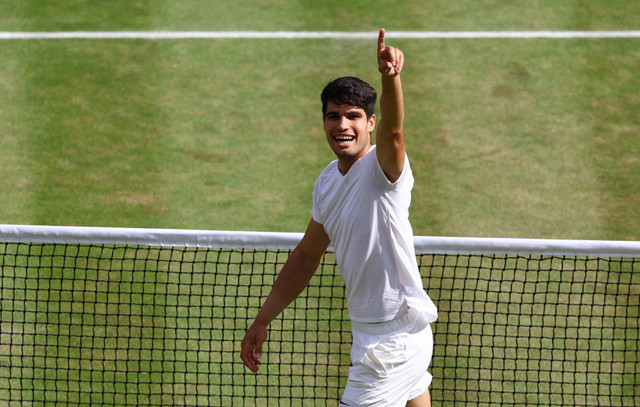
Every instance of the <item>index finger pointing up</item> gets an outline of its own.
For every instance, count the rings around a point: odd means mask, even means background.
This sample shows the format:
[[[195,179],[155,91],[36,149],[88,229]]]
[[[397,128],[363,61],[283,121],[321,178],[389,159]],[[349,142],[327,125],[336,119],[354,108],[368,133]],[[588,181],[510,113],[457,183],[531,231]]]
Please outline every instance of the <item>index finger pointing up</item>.
[[[385,47],[384,37],[385,33],[385,29],[383,28],[381,28],[379,33],[378,42],[378,51],[383,51]]]

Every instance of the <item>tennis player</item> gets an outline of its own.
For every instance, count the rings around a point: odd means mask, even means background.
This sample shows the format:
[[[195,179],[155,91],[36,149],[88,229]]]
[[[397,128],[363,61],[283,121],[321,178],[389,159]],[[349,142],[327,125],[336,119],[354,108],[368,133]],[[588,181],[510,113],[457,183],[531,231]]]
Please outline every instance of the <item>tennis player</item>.
[[[248,368],[255,373],[259,367],[263,344],[267,337],[267,327],[307,286],[329,244],[333,245],[338,266],[345,283],[348,309],[352,327],[351,368],[339,406],[431,406],[428,387],[432,380],[428,368],[432,356],[433,338],[429,324],[437,319],[437,309],[423,288],[415,257],[412,229],[408,217],[413,177],[405,149],[403,128],[404,102],[400,75],[404,64],[404,55],[399,49],[385,45],[385,30],[381,28],[378,39],[377,55],[382,84],[380,103],[381,118],[376,135],[376,145],[372,145],[371,136],[376,124],[374,111],[377,93],[370,85],[355,77],[339,78],[328,84],[322,92],[323,120],[327,141],[338,158],[325,168],[316,181],[313,193],[313,216],[300,243],[293,251],[280,272],[272,290],[242,341],[241,357]]]

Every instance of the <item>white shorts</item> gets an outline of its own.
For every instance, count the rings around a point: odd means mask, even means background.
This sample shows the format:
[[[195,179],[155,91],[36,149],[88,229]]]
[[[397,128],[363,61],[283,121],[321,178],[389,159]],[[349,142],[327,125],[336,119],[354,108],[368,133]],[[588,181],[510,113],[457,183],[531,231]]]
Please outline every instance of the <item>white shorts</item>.
[[[405,406],[407,402],[425,393],[431,383],[432,377],[428,370],[433,350],[433,335],[427,318],[418,310],[411,308],[401,317],[388,322],[372,324],[352,322],[353,343],[351,353],[352,366],[350,368],[347,384],[339,406]]]

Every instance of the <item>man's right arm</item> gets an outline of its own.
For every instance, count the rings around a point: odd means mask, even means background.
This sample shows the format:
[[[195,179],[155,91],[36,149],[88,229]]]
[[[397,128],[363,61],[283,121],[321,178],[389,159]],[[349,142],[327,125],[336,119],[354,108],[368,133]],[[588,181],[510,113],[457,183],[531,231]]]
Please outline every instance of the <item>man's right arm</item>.
[[[267,326],[305,289],[316,270],[330,242],[329,238],[326,234],[322,225],[311,219],[306,231],[301,241],[291,254],[279,274],[270,293],[252,325],[246,333],[242,343],[241,357],[245,364],[251,371],[255,372],[259,369],[262,346],[267,336]]]

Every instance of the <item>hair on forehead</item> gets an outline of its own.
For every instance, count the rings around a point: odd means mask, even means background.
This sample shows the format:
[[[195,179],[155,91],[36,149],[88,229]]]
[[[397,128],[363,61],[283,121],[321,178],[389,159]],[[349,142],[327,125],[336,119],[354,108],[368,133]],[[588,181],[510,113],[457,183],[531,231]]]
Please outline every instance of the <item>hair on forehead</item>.
[[[368,118],[372,116],[375,112],[375,106],[377,98],[377,94],[374,88],[366,82],[356,77],[340,77],[328,83],[323,90],[321,96],[323,116],[326,115],[328,102],[332,102],[339,105],[344,105],[361,108],[364,110]]]

